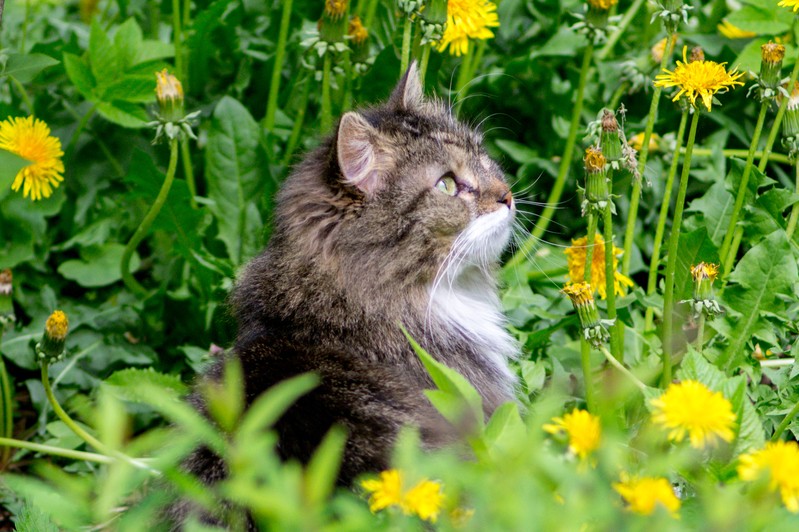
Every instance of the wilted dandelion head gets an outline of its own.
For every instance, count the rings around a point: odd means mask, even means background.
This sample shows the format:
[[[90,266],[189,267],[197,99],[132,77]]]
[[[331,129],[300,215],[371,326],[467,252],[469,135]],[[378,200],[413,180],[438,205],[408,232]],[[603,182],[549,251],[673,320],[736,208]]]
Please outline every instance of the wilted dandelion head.
[[[599,447],[601,436],[601,426],[599,418],[586,411],[575,408],[572,412],[560,417],[553,418],[551,424],[545,424],[543,428],[546,432],[556,435],[565,434],[569,441],[569,450],[581,459],[586,459],[588,455]]]
[[[773,491],[779,490],[783,502],[789,511],[799,514],[799,445],[794,441],[778,441],[776,442],[768,442],[763,449],[745,454],[740,457],[737,469],[739,478],[746,481],[753,481],[763,476],[769,479],[769,488]]]
[[[363,25],[360,18],[357,15],[352,17],[349,23],[348,31],[348,35],[351,37],[352,41],[355,45],[360,45],[364,43],[368,38],[368,31]]]
[[[0,123],[0,148],[15,154],[31,162],[18,172],[12,184],[12,190],[17,191],[22,187],[24,197],[29,197],[35,201],[51,196],[54,188],[58,187],[63,180],[64,167],[61,158],[64,154],[61,148],[61,141],[56,137],[50,135],[50,130],[46,123],[30,116],[25,118],[14,117],[7,119]]]
[[[590,285],[597,291],[602,299],[606,299],[605,241],[598,232],[595,236],[592,261]],[[571,283],[581,283],[585,277],[587,242],[587,237],[572,240],[572,245],[565,250],[569,272],[568,276]],[[618,263],[618,256],[624,251],[613,245],[614,290],[616,294],[621,296],[625,295],[625,288],[634,286],[632,280],[617,271]]]
[[[622,472],[620,476],[620,482],[614,483],[613,488],[622,496],[630,511],[644,515],[651,515],[659,504],[670,512],[673,517],[678,518],[678,512],[682,503],[677,497],[671,484],[667,479],[660,477],[643,477],[631,476],[626,473]]]
[[[652,419],[655,424],[670,431],[668,436],[670,440],[680,442],[688,435],[692,446],[699,449],[716,444],[718,439],[730,442],[734,436],[733,428],[736,420],[730,401],[719,392],[713,392],[700,382],[689,380],[679,383],[672,383],[660,397],[650,401],[654,409]]]
[[[717,278],[719,271],[719,266],[711,263],[700,262],[698,265],[692,266],[690,271],[695,283],[704,280],[710,280],[711,284]]]
[[[595,146],[591,146],[585,150],[584,165],[586,171],[590,173],[597,173],[603,171],[606,164],[606,160],[600,148]]]
[[[677,61],[677,65],[673,72],[665,69],[656,77],[655,86],[664,88],[677,87],[679,90],[672,100],[677,101],[684,95],[689,99],[692,105],[696,106],[696,98],[700,97],[707,110],[711,110],[713,97],[716,93],[725,92],[737,85],[743,85],[743,82],[737,81],[744,74],[735,70],[728,72],[725,67],[725,63],[720,64],[713,61],[698,60],[689,62],[687,58],[687,47],[683,47],[683,61]]]
[[[785,54],[785,47],[781,44],[770,42],[761,46],[761,58],[763,62],[772,65],[780,63],[783,61]]]
[[[753,32],[744,30],[732,24],[725,18],[721,23],[717,25],[717,29],[721,35],[729,39],[743,39],[755,37],[757,34]]]
[[[484,40],[494,37],[494,33],[489,29],[500,25],[497,13],[497,6],[492,2],[485,0],[449,0],[447,4],[447,22],[444,34],[437,47],[438,51],[443,52],[448,46],[451,55],[460,56],[467,53],[470,39],[479,39]]]
[[[590,284],[586,282],[579,282],[575,283],[569,283],[563,287],[562,292],[567,295],[575,306],[582,306],[594,302],[593,294],[593,290]]]
[[[347,9],[348,4],[348,0],[325,0],[325,7],[324,11],[327,16],[332,19],[337,19],[344,15]]]
[[[181,82],[173,75],[168,72],[166,68],[161,71],[156,73],[156,97],[160,105],[169,105],[182,104],[184,98],[184,94]]]

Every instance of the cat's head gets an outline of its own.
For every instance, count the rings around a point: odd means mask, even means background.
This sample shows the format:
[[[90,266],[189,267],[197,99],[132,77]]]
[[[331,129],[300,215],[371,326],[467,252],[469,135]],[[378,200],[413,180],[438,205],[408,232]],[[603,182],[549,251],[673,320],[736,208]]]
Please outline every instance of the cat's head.
[[[303,230],[326,240],[324,248],[341,257],[358,257],[352,268],[364,271],[382,270],[386,276],[411,275],[431,280],[447,260],[454,270],[472,264],[484,267],[496,262],[509,239],[515,206],[502,170],[488,155],[483,146],[481,133],[454,118],[445,103],[424,96],[416,65],[412,64],[385,105],[344,113],[324,156],[324,189],[333,196],[324,200],[324,215],[304,208]],[[320,203],[315,193],[308,196],[307,191],[295,190],[294,201]],[[318,214],[318,231],[311,230]],[[299,171],[307,176],[313,172]]]

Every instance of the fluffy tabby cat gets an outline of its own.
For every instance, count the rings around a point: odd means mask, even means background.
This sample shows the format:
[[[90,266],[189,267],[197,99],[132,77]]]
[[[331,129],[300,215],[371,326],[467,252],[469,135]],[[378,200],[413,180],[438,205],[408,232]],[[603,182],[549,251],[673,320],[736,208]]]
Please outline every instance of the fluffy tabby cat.
[[[246,267],[233,296],[233,307],[240,327],[234,351],[243,366],[248,403],[277,382],[304,372],[317,372],[321,385],[298,401],[277,424],[280,455],[306,461],[333,423],[342,425],[349,432],[339,482],[348,485],[359,474],[388,468],[392,445],[402,425],[418,426],[425,446],[437,447],[457,438],[455,429],[445,422],[422,394],[434,385],[398,326],[400,321],[434,358],[464,375],[482,395],[486,416],[502,403],[512,399],[515,380],[506,363],[519,349],[505,329],[493,271],[510,235],[515,206],[501,168],[484,152],[481,134],[456,119],[441,101],[425,99],[414,63],[384,105],[344,114],[335,133],[309,154],[286,181],[277,200],[274,229],[269,247]],[[188,467],[208,484],[224,477],[222,461],[206,450],[196,453]],[[211,369],[204,378],[219,379],[222,363]]]

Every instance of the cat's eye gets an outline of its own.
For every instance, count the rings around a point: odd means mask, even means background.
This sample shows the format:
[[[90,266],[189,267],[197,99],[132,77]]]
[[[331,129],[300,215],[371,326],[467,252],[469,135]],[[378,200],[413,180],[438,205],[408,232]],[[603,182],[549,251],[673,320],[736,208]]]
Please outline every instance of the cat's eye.
[[[442,176],[436,184],[436,188],[441,191],[451,196],[455,196],[458,191],[458,187],[456,182],[454,178],[449,176]]]

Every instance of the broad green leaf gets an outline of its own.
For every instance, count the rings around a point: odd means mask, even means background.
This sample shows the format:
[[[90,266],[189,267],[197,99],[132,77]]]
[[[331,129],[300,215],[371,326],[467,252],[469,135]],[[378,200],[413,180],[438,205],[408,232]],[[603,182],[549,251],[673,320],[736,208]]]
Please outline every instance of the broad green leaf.
[[[206,180],[208,184],[208,197],[215,202],[209,206],[219,225],[219,238],[223,241],[234,264],[239,264],[259,251],[262,241],[263,224],[255,203],[259,191],[262,187],[260,167],[263,163],[259,142],[260,128],[244,106],[236,100],[226,96],[218,104],[213,115],[206,150]]]
[[[126,70],[135,64],[142,42],[142,33],[140,28],[134,18],[129,18],[117,28],[116,34],[114,36],[114,44],[121,69]]]
[[[139,106],[135,104],[122,101],[116,101],[112,102],[97,102],[96,107],[98,112],[106,119],[121,126],[129,128],[141,128],[146,127],[149,120],[147,113]]]
[[[135,76],[126,76],[110,84],[103,87],[100,97],[105,101],[115,101],[117,100],[136,103],[148,103],[156,101],[155,86],[156,88],[156,79],[154,75],[149,77]]]
[[[754,204],[749,206],[745,223],[745,241],[752,245],[760,241],[762,237],[767,236],[780,229],[785,229],[787,223],[783,214],[787,208],[798,201],[799,197],[795,192],[781,188],[772,188],[758,197]]]
[[[677,261],[674,280],[674,297],[676,302],[687,299],[692,295],[693,282],[689,269],[700,262],[719,264],[718,249],[708,236],[705,228],[700,228],[690,233],[684,233],[680,235],[680,239],[678,244]]]
[[[784,308],[784,303],[781,297],[793,297],[793,286],[797,279],[797,265],[784,232],[780,230],[763,239],[746,253],[730,276],[730,282],[724,294],[724,300],[728,308],[739,316],[730,336],[728,347],[717,362],[724,369],[737,364],[745,355],[745,347],[760,324],[763,312],[778,312]]]
[[[91,24],[89,43],[89,61],[92,72],[99,86],[117,80],[122,71],[116,48],[103,29],[98,19]]]
[[[311,458],[306,469],[305,482],[305,492],[308,502],[312,505],[322,504],[330,495],[335,487],[344,449],[347,441],[347,432],[342,427],[334,426],[328,432]]]
[[[12,192],[11,187],[18,173],[32,162],[6,150],[0,149],[0,200]]]
[[[30,82],[44,69],[59,63],[59,61],[47,55],[34,53],[30,54],[13,53],[9,55],[4,69],[0,75],[12,76],[20,82],[24,84]]]
[[[106,286],[121,280],[121,274],[120,265],[125,246],[119,243],[108,243],[101,246],[94,246],[81,249],[81,258],[65,261],[58,267],[58,272],[66,278],[72,280],[85,287],[95,287]],[[130,265],[131,271],[135,272],[141,263],[138,254],[134,252]]]
[[[507,455],[507,453],[517,450],[520,443],[526,441],[527,429],[520,416],[517,404],[509,402],[502,405],[495,411],[486,426],[484,436],[487,445],[492,457],[496,459]]]
[[[680,380],[694,380],[703,383],[710,389],[714,391],[722,391],[724,384],[728,379],[726,375],[715,366],[705,359],[705,357],[691,346],[689,346],[688,351],[680,366],[676,374]]]
[[[516,162],[520,164],[525,164],[539,159],[540,157],[538,152],[523,144],[510,140],[500,139],[495,141],[496,145]]]
[[[777,2],[770,2],[768,3],[749,0],[746,5],[737,10],[733,11],[727,18],[730,23],[746,31],[751,31],[761,35],[772,35],[784,33],[790,29],[791,18],[786,8],[777,7]]]
[[[97,84],[95,77],[86,61],[81,57],[68,53],[64,53],[64,65],[68,76],[73,84],[84,97],[88,99],[93,98],[93,91]]]
[[[584,46],[586,39],[583,35],[576,33],[567,25],[559,28],[558,32],[554,36],[541,46],[534,49],[530,54],[530,59],[549,56],[560,56],[571,57],[576,55],[580,49]]]
[[[723,182],[720,181],[713,184],[703,196],[691,202],[687,211],[700,213],[709,236],[714,245],[718,247],[721,245],[728,227],[735,201],[734,197],[726,188]]]
[[[42,511],[57,523],[61,529],[74,530],[85,527],[92,522],[88,510],[87,504],[75,504],[75,498],[89,495],[80,491],[71,493],[67,490],[60,489],[32,476],[13,475],[4,473],[3,478],[4,487],[8,489],[14,494]]]
[[[173,57],[174,55],[174,46],[170,43],[154,40],[144,40],[141,44],[137,52],[134,62],[136,65]]]
[[[151,385],[172,393],[177,397],[186,393],[188,388],[177,375],[159,373],[151,368],[140,369],[136,368],[128,368],[114,373],[104,381],[104,385],[117,396],[123,399],[134,402],[145,402],[142,394],[143,384]]]

